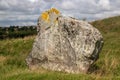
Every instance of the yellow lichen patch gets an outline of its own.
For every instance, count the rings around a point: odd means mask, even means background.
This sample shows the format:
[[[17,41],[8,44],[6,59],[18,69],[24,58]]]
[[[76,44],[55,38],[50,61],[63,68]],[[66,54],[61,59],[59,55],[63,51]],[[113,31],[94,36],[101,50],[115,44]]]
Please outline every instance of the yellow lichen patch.
[[[41,14],[41,17],[44,21],[48,21],[46,22],[50,21],[51,17],[50,18],[51,13],[53,17],[56,13],[57,15],[61,13],[57,10],[58,9],[52,8],[51,9],[46,11]],[[55,13],[54,15],[52,14]]]
[[[58,9],[53,8],[52,7],[51,11],[57,14],[61,13],[57,10]]]
[[[58,22],[58,20],[55,20],[54,23],[57,24]]]
[[[46,21],[49,21],[49,16],[48,12],[43,12],[41,15],[42,19]]]

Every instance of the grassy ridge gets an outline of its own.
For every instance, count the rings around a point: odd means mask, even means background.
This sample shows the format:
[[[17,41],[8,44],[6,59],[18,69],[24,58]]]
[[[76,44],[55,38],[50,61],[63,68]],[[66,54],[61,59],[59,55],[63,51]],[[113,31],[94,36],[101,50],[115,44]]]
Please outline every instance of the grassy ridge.
[[[101,52],[99,60],[93,65],[93,69],[95,69],[90,73],[92,74],[70,74],[58,72],[54,72],[47,70],[41,69],[32,71],[28,69],[25,63],[25,59],[28,54],[31,50],[32,46],[35,36],[32,36],[24,38],[3,40],[0,41],[0,80],[107,80],[114,79],[119,80],[120,78],[120,17],[118,16],[119,17],[115,17],[106,19],[93,22],[91,24],[98,28],[103,35],[104,39],[104,46]]]
[[[90,23],[94,26],[103,34],[104,40],[104,46],[100,55],[100,59],[96,62],[96,66],[97,64],[99,68],[97,73],[98,73],[103,76],[113,76],[114,78],[118,77],[120,80],[120,16],[116,16],[118,17],[113,17],[101,20],[100,20]]]

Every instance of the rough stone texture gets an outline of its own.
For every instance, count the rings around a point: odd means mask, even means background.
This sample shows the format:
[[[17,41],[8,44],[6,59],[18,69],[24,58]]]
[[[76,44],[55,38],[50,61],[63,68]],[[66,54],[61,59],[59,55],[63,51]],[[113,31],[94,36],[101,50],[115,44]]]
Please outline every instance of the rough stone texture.
[[[49,70],[57,71],[61,71],[71,73],[86,73],[92,64],[97,60],[99,56],[99,52],[100,52],[103,45],[103,38],[99,31],[88,23],[84,21],[79,20],[69,17],[65,17],[61,15],[59,11],[53,8],[41,14],[40,18],[39,16],[37,31],[38,29],[38,34],[33,45],[32,51],[31,52],[26,59],[27,64],[30,68],[35,67],[35,68],[39,67],[42,67]]]

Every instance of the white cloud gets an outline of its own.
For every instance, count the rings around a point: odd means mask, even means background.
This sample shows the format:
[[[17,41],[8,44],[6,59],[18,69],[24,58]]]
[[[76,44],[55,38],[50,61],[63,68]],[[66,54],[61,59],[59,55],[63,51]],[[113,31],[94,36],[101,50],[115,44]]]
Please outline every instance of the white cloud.
[[[82,18],[87,18],[88,20],[92,20],[99,19],[107,17],[116,15],[120,15],[120,0],[31,0],[0,0],[0,26],[3,25],[22,25],[27,24],[31,25],[32,24],[36,24],[37,19],[41,12],[52,7],[56,7],[58,9],[65,15],[69,16],[73,16],[77,18],[84,19]]]
[[[104,8],[102,9],[110,10],[110,1],[108,0],[99,0],[99,3],[98,3],[100,7]]]
[[[71,9],[69,10],[74,9],[76,8],[76,5],[71,1],[63,1],[61,5],[61,7],[67,10]]]
[[[114,11],[119,9],[119,11],[120,11],[120,8],[116,6],[120,6],[120,5],[116,5],[120,3],[120,1],[118,0],[61,0],[61,4],[60,2],[56,2],[58,3],[54,4],[53,3],[54,7],[56,7],[62,11],[62,13],[66,14],[64,15],[69,15],[73,16],[77,18],[82,18],[80,19],[85,18],[86,18],[90,20],[92,20],[104,18],[111,16],[118,15],[120,15],[120,12],[115,13],[114,12]],[[100,15],[102,16],[99,17],[99,15]],[[68,3],[70,4],[67,4]],[[98,18],[97,16],[98,15]]]

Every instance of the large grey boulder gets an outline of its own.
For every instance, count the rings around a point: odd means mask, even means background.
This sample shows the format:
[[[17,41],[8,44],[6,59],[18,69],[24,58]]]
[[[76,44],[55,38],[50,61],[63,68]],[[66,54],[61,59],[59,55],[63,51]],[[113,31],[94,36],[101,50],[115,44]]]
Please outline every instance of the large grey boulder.
[[[40,17],[39,17],[37,29],[38,30],[38,34],[33,45],[32,51],[31,52],[26,59],[27,64],[29,67],[30,68],[36,68],[41,67],[50,70],[57,71],[61,71],[71,73],[86,73],[92,64],[97,60],[99,56],[99,52],[100,52],[103,45],[103,38],[101,34],[98,30],[88,23],[84,21],[78,20],[74,18],[62,16],[59,11],[53,8],[43,13],[42,13]]]

